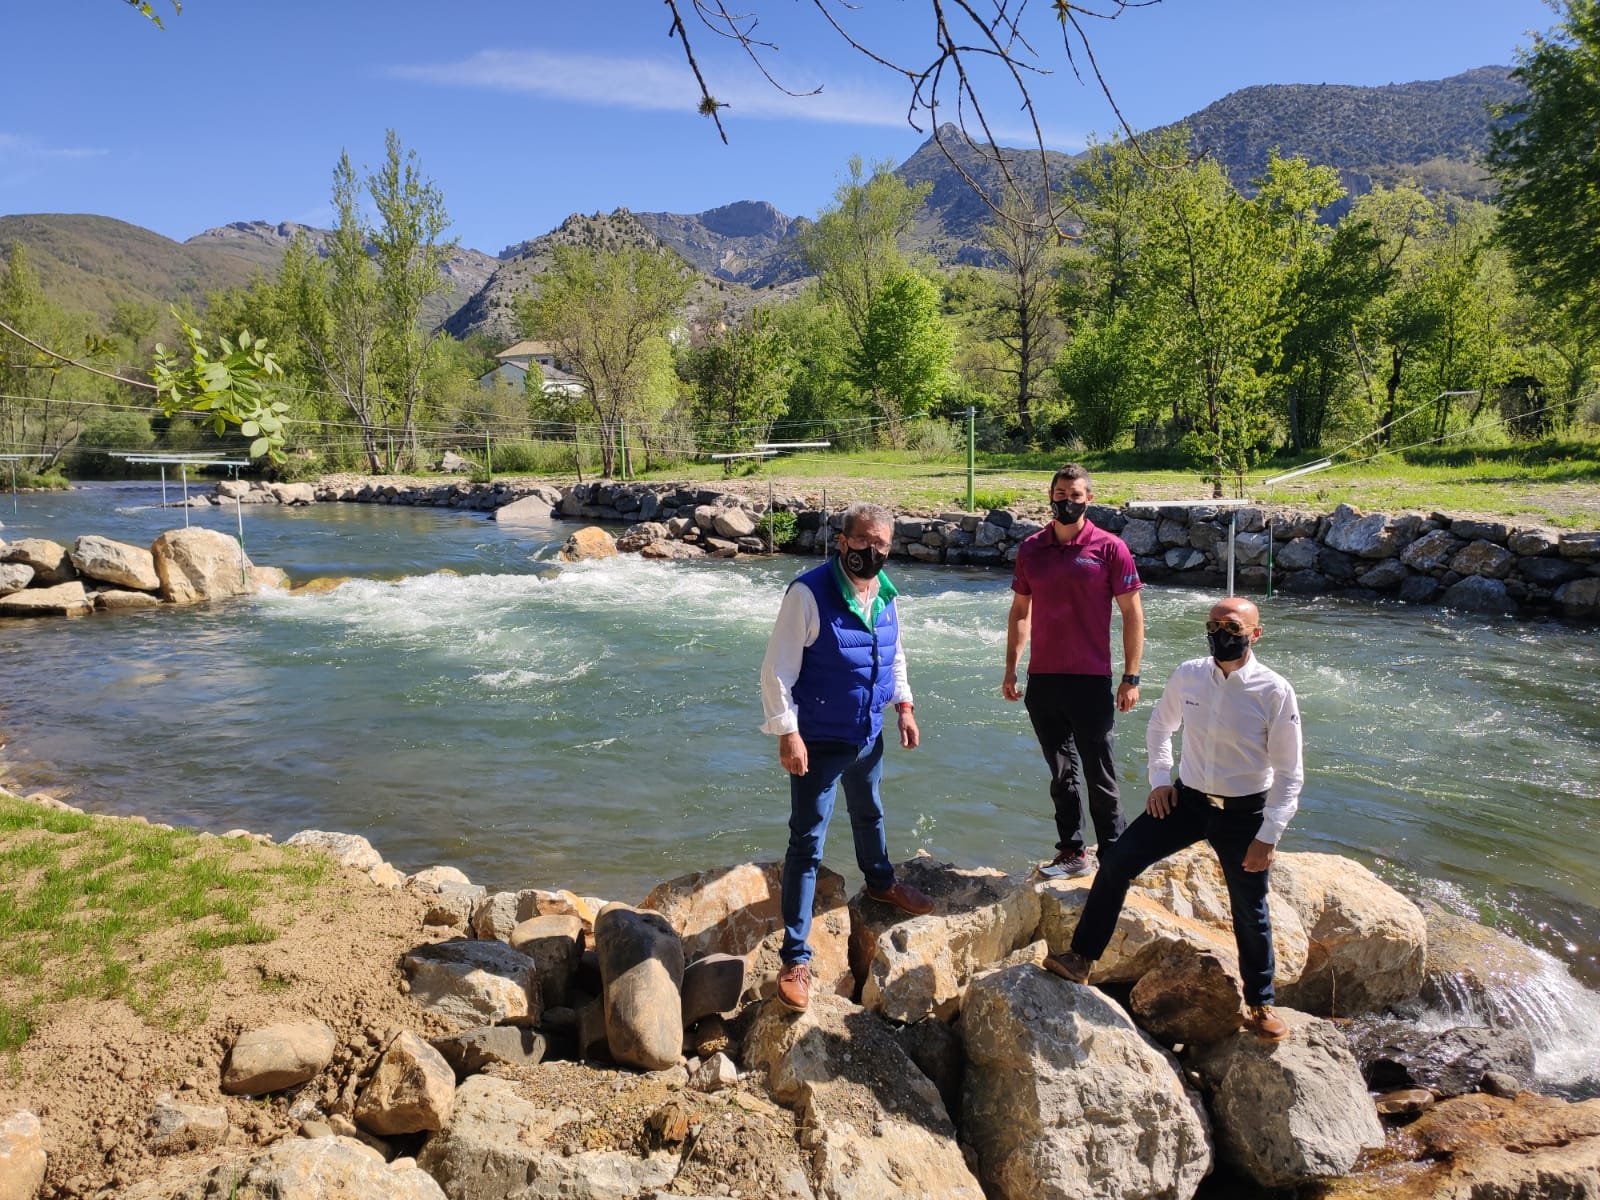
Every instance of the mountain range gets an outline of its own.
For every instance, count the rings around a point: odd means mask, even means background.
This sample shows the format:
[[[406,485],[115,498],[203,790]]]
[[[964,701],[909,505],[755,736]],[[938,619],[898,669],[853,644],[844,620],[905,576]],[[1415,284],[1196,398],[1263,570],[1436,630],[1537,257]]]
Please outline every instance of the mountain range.
[[[1478,162],[1488,145],[1492,106],[1513,101],[1522,93],[1505,67],[1482,67],[1446,79],[1371,87],[1324,84],[1263,85],[1234,92],[1185,119],[1195,151],[1216,157],[1242,185],[1263,171],[1271,149],[1337,167],[1352,193],[1408,179],[1427,189],[1485,199],[1491,184]],[[737,311],[767,297],[768,289],[792,290],[806,277],[794,236],[808,218],[789,217],[762,200],[742,200],[695,214],[627,211],[571,216],[555,229],[494,254],[457,249],[445,267],[450,291],[436,298],[427,317],[457,337],[479,331],[500,342],[515,338],[514,304],[548,268],[555,245],[666,244],[704,275],[691,303],[697,308],[723,307]],[[166,305],[180,299],[200,304],[208,292],[246,284],[257,272],[274,270],[293,237],[301,233],[320,249],[327,231],[288,222],[242,221],[207,230],[181,243],[109,217],[36,214],[0,217],[0,246],[22,242],[48,296],[66,306],[108,317],[119,302]],[[945,266],[983,261],[982,232],[992,216],[932,137],[895,169],[905,182],[931,186],[905,247]],[[1063,153],[1005,150],[1012,173],[1025,186],[1041,182],[1047,165],[1053,181],[1065,178],[1073,159]],[[999,166],[966,145],[949,125],[939,132],[965,171],[989,189],[997,190]]]

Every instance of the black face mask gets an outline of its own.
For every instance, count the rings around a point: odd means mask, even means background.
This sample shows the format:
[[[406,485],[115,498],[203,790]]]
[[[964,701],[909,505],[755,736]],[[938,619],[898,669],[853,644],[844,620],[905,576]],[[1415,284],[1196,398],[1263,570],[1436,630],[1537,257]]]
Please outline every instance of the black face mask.
[[[1212,657],[1218,662],[1229,662],[1243,658],[1250,645],[1249,633],[1233,634],[1222,628],[1214,632],[1208,632],[1207,638]]]
[[[856,579],[865,581],[875,578],[883,568],[887,561],[888,555],[876,547],[869,547],[863,550],[847,546],[843,549],[842,562],[847,573]]]
[[[1055,519],[1064,525],[1072,525],[1082,518],[1087,508],[1087,503],[1065,499],[1051,501],[1052,511]]]

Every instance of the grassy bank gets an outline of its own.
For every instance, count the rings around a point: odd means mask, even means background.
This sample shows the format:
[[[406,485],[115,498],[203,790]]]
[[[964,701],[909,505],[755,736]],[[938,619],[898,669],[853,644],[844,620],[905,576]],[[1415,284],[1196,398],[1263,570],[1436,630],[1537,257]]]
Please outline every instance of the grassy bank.
[[[327,879],[334,866],[325,858],[242,839],[219,839],[125,820],[58,811],[0,792],[0,1051],[12,1051],[26,1042],[43,1007],[78,998],[122,1001],[146,1019],[165,1025],[205,1019],[190,1003],[169,1003],[176,994],[191,996],[219,977],[222,947],[269,942],[278,935],[276,926],[259,918],[262,899],[304,896]]]

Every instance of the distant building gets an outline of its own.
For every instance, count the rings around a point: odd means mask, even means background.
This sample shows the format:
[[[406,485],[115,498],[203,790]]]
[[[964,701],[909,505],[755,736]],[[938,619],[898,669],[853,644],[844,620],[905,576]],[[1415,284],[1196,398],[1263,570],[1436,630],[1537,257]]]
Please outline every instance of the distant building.
[[[514,344],[496,355],[499,365],[479,377],[479,385],[487,390],[505,386],[520,391],[528,387],[528,376],[536,367],[542,376],[542,389],[546,394],[560,393],[573,398],[583,395],[586,389],[581,380],[560,368],[555,348],[541,341],[525,340]]]

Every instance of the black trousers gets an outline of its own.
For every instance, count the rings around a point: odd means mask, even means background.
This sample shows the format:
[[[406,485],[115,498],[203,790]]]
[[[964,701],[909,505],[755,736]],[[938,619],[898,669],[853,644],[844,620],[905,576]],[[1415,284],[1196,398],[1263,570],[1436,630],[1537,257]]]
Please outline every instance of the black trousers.
[[[1102,855],[1114,845],[1125,827],[1113,760],[1113,729],[1115,702],[1109,676],[1029,674],[1024,702],[1050,772],[1050,790],[1058,833],[1057,850],[1080,854],[1085,848],[1082,808],[1083,792],[1086,788],[1089,810]]]

